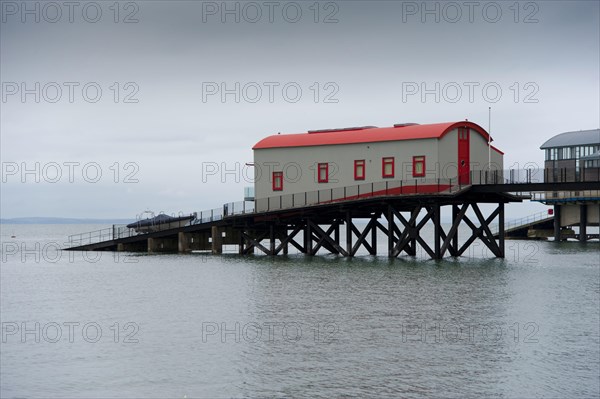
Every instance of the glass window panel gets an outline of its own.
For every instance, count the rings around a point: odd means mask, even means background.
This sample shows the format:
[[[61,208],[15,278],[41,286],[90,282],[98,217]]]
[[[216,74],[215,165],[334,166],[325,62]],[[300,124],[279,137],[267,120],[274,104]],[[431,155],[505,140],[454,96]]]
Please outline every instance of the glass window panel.
[[[383,177],[394,177],[394,158],[390,157],[388,158],[384,158],[383,161]]]

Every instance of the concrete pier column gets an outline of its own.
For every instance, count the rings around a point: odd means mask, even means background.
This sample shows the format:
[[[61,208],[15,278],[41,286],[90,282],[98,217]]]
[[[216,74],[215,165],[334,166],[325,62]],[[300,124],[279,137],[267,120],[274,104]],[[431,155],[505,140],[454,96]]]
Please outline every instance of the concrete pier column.
[[[557,204],[555,205],[554,206],[554,241],[558,241],[557,242],[561,240],[561,206]]]
[[[222,241],[221,228],[220,230],[218,226],[212,226],[211,229],[212,244],[211,246],[212,254],[222,254],[222,245],[223,239]]]
[[[238,253],[239,255],[243,255],[244,253],[244,248],[245,240],[243,235],[243,231],[240,231],[238,247]]]
[[[188,239],[188,236],[184,233],[179,231],[178,236],[178,252],[189,252],[190,250]]]
[[[124,247],[123,243],[119,243],[118,245],[117,243],[117,252],[122,252],[124,251]]]
[[[587,205],[588,204],[584,203],[580,205],[580,213],[579,234],[579,241],[582,242],[586,242],[587,240]]]
[[[157,243],[154,238],[148,238],[147,241],[147,252],[149,253],[156,252],[156,247]]]

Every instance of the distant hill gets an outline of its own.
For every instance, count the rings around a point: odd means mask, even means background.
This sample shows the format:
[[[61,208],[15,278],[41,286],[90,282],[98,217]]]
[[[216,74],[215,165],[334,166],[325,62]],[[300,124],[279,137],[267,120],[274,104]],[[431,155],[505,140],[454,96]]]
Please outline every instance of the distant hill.
[[[0,218],[0,224],[126,224],[135,221],[134,219],[112,219],[72,218],[46,217],[22,217],[20,218]]]

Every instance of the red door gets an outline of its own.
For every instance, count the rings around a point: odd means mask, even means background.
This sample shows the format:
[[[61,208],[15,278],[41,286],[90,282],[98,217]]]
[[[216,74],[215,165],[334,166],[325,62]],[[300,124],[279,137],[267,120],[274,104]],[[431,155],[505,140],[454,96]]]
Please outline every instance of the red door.
[[[470,149],[470,141],[469,139],[470,133],[468,128],[458,128],[458,174],[459,184],[470,184],[470,155],[469,157]]]

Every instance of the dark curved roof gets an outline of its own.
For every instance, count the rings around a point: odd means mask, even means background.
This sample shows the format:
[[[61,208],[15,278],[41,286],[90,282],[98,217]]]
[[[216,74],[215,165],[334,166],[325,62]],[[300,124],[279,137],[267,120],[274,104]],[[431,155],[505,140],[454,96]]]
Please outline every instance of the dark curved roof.
[[[600,129],[594,129],[592,130],[586,130],[567,132],[556,135],[545,142],[540,148],[540,149],[586,145],[595,145],[600,144]]]

